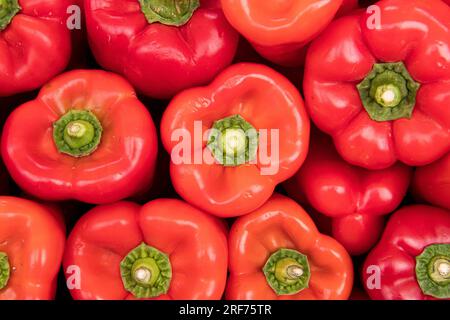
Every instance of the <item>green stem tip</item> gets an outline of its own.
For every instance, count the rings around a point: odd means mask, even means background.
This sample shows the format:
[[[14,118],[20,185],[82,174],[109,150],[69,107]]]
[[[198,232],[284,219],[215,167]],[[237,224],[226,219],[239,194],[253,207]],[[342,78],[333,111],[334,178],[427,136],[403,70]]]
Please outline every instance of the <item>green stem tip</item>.
[[[92,112],[85,110],[71,110],[54,123],[53,127],[53,138],[59,152],[75,157],[81,157],[86,156],[94,152],[100,144],[102,133],[102,127],[100,122]]]
[[[10,266],[7,254],[2,252],[0,252],[0,290],[4,288],[5,288],[8,283],[10,276]]]
[[[418,256],[416,258],[416,278],[424,294],[437,298],[444,299],[450,298],[450,244],[434,244],[425,248],[423,252]]]
[[[357,84],[357,88],[364,107],[372,120],[381,122],[411,117],[416,103],[416,96],[420,86],[410,75],[402,61],[397,63],[385,63],[375,64],[372,70],[361,83]]]
[[[141,10],[145,16],[149,24],[157,22],[171,26],[182,26],[188,22],[194,13],[194,11],[200,7],[200,0],[139,0]]]
[[[19,4],[18,0],[0,0],[0,31],[4,30],[11,22],[17,13],[20,12],[21,8]]]
[[[137,298],[150,298],[157,297],[168,292],[172,276],[171,264],[168,256],[162,252],[144,243],[143,243],[128,253],[128,255],[121,261],[120,268],[122,280],[125,289],[131,293]]]
[[[219,163],[225,166],[238,166],[255,160],[257,156],[258,140],[258,133],[254,127],[239,115],[234,115],[215,122],[214,123],[209,136],[207,146]]]
[[[310,269],[307,257],[296,250],[286,249],[280,249],[271,255],[264,266],[263,271],[269,285],[277,295],[291,295],[296,294],[306,288],[308,288],[310,277]]]

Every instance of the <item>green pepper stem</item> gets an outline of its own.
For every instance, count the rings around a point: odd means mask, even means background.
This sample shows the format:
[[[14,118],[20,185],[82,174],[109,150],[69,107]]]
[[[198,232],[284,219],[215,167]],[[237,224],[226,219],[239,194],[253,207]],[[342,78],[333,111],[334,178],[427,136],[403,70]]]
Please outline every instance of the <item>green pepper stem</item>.
[[[255,160],[257,155],[258,141],[258,134],[255,128],[243,118],[239,115],[234,115],[214,122],[209,135],[207,146],[218,162],[225,166],[238,166]]]
[[[416,258],[416,278],[424,294],[443,299],[450,298],[450,244],[434,244],[425,248],[423,252],[418,256]]]
[[[0,252],[0,290],[4,288],[5,288],[8,283],[10,276],[10,266],[8,258],[8,256],[6,253]]]
[[[172,276],[172,271],[170,261],[168,256],[155,248],[154,248],[143,243],[131,251],[122,261],[120,265],[122,280],[125,289],[131,293],[137,298],[150,298],[159,296],[166,293],[169,289]]]
[[[59,152],[75,157],[82,157],[92,154],[98,147],[101,141],[102,132],[102,128],[101,124],[97,118],[92,112],[85,110],[71,110],[54,123],[53,136],[54,141]]]
[[[286,249],[280,249],[271,255],[264,266],[263,271],[269,285],[277,295],[292,295],[297,293],[308,287],[310,276],[310,269],[307,257],[296,250]]]
[[[194,11],[200,7],[200,0],[139,0],[141,10],[145,16],[149,24],[157,22],[171,26],[182,26],[188,22],[194,13]]]
[[[0,31],[6,29],[18,12],[20,12],[21,8],[19,4],[18,0],[0,0]]]
[[[381,122],[411,117],[416,103],[416,96],[420,86],[411,76],[402,61],[397,63],[385,63],[375,64],[372,70],[361,83],[357,84],[357,88],[364,107],[372,120]]]

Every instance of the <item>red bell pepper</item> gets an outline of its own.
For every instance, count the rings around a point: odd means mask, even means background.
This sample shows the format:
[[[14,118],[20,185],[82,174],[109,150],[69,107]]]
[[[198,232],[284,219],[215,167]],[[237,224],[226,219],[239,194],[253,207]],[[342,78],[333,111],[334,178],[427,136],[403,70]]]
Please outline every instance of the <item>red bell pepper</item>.
[[[450,153],[441,159],[429,165],[422,167],[416,169],[414,176],[412,188],[415,195],[419,198],[425,200],[430,203],[450,210]]]
[[[105,68],[124,75],[139,91],[154,98],[167,99],[184,89],[208,83],[219,72],[231,63],[237,47],[238,33],[228,24],[220,6],[220,0],[180,0],[176,1],[156,0],[85,0],[86,21],[91,48],[98,63]]]
[[[141,207],[130,202],[121,202],[109,205],[98,206],[87,213],[78,221],[69,237],[63,262],[68,282],[72,286],[71,293],[74,299],[174,299],[179,300],[220,299],[224,291],[227,273],[227,239],[225,227],[220,221],[179,200],[161,199],[152,201]],[[80,272],[73,272],[77,267]]]
[[[303,64],[303,59],[305,46],[321,32],[332,20],[344,4],[346,10],[358,4],[356,0],[313,0],[279,1],[275,3],[271,1],[250,0],[221,0],[224,12],[228,20],[245,38],[249,40],[257,51],[265,58],[275,63],[286,66],[298,66]]]
[[[171,178],[176,191],[187,201],[209,213],[223,217],[239,216],[254,210],[263,204],[272,194],[276,185],[292,176],[302,164],[306,156],[309,140],[309,120],[298,90],[284,77],[266,66],[254,64],[236,64],[220,74],[209,87],[195,88],[182,92],[174,98],[164,113],[161,125],[161,135],[164,146],[171,155]]]
[[[79,70],[66,73],[54,79],[41,90],[37,98],[17,108],[8,118],[3,131],[1,148],[3,159],[11,176],[23,190],[37,197],[47,200],[57,200],[74,199],[90,203],[104,203],[116,201],[131,196],[145,188],[151,183],[157,154],[157,142],[156,131],[150,114],[137,98],[133,88],[120,76],[102,71],[90,70]]]
[[[343,247],[335,240],[318,232],[316,227],[306,212],[292,200],[275,193],[272,198],[261,207],[250,214],[238,218],[231,228],[229,238],[229,265],[230,275],[227,286],[226,297],[232,300],[265,299],[330,299],[334,300],[348,299],[352,290],[353,280],[353,271],[352,260]]]
[[[33,1],[21,0],[0,0],[0,96],[7,96],[22,92],[33,90],[41,86],[57,74],[64,70],[68,63],[71,55],[71,37],[70,32],[66,25],[66,20],[68,16],[66,12],[72,1],[66,0]]]
[[[57,275],[60,269],[64,249],[65,237],[65,226],[58,212],[28,200],[12,197],[0,196],[0,300],[49,300],[55,297]]]
[[[376,3],[380,11],[379,22],[374,12],[362,12],[335,21],[310,47],[305,68],[304,90],[309,113],[318,127],[332,136],[339,153],[350,163],[370,169],[382,169],[391,166],[398,160],[413,166],[422,166],[433,162],[449,152],[450,148],[450,76],[450,8],[439,0],[386,0]]]
[[[284,185],[290,196],[299,201],[305,198],[313,208],[332,219],[332,236],[342,244],[351,255],[359,255],[368,251],[378,241],[384,226],[384,215],[391,213],[400,205],[408,189],[412,171],[409,167],[399,163],[387,169],[374,171],[353,166],[342,160],[334,148],[332,141],[326,135],[315,132],[312,139],[310,152],[304,164],[293,178],[287,181]]]
[[[364,264],[362,275],[366,291],[372,299],[396,300],[401,299],[411,300],[450,299],[450,211],[422,205],[414,206],[404,207],[396,212],[390,219],[379,243],[369,254]]]

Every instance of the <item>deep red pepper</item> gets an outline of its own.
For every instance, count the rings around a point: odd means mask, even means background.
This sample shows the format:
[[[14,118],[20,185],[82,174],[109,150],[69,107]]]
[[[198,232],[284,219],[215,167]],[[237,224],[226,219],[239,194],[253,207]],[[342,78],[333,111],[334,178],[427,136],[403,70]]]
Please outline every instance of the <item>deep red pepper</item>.
[[[390,219],[379,243],[369,254],[364,264],[362,276],[366,291],[372,299],[380,299],[393,300],[402,299],[411,300],[446,299],[450,298],[450,211],[422,205],[414,206],[404,207],[396,212]]]
[[[335,149],[331,140],[325,135],[315,131],[312,138],[309,154],[304,164],[292,179],[287,181],[284,185],[290,196],[299,201],[306,200],[314,209],[331,218],[332,234],[352,255],[359,255],[369,250],[379,238],[384,226],[384,215],[389,214],[399,206],[408,189],[412,170],[408,167],[399,163],[387,169],[376,171],[369,170],[350,165],[339,156]]]
[[[219,72],[231,63],[237,47],[238,34],[228,23],[223,14],[219,0],[178,0],[176,8],[173,1],[151,0],[85,0],[86,21],[91,48],[97,60],[102,67],[122,74],[141,92],[155,98],[169,98],[184,89],[208,83]],[[162,11],[161,15],[151,9],[158,6]]]
[[[418,166],[430,164],[450,151],[450,56],[450,8],[439,0],[384,0],[377,3],[380,13],[380,22],[376,20],[373,12],[360,12],[333,22],[310,47],[305,68],[304,91],[308,109],[313,120],[319,128],[331,135],[340,154],[350,163],[372,169],[387,168],[399,160],[409,165]]]

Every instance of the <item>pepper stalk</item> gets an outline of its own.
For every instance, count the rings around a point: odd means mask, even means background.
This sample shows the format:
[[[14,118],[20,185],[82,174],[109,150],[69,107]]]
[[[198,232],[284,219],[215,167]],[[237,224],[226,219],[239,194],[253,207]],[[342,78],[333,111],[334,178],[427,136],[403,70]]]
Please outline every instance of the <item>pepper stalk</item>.
[[[415,106],[417,93],[421,85],[412,78],[402,61],[397,63],[383,63],[375,64],[372,70],[361,83],[357,85],[360,97],[364,107],[372,120],[381,122],[405,118],[409,119],[412,115]]]
[[[18,12],[20,12],[21,8],[19,4],[18,0],[0,0],[0,31],[6,29]]]
[[[139,0],[142,12],[145,16],[149,24],[157,22],[170,26],[181,26],[185,24],[190,20],[196,9],[200,8],[200,0]]]
[[[100,122],[92,112],[85,110],[71,110],[64,115],[57,121],[53,124],[53,138],[59,152],[75,157],[83,157],[92,154],[98,147],[100,143],[103,130]]]
[[[125,289],[131,293],[137,298],[150,298],[157,297],[168,292],[172,276],[172,270],[169,258],[166,254],[144,243],[142,243],[127,254],[120,264],[120,268],[122,280]]]
[[[255,128],[240,115],[234,115],[214,122],[214,123],[209,136],[207,146],[218,162],[225,166],[237,166],[254,161],[257,157],[258,139],[258,134]]]
[[[450,244],[433,244],[426,247],[420,255],[416,257],[416,278],[423,293],[440,299],[445,299],[450,298]]]
[[[291,295],[296,294],[308,287],[311,274],[307,257],[301,253],[295,250],[281,248],[270,256],[263,268],[264,274],[269,285],[277,295]]]

